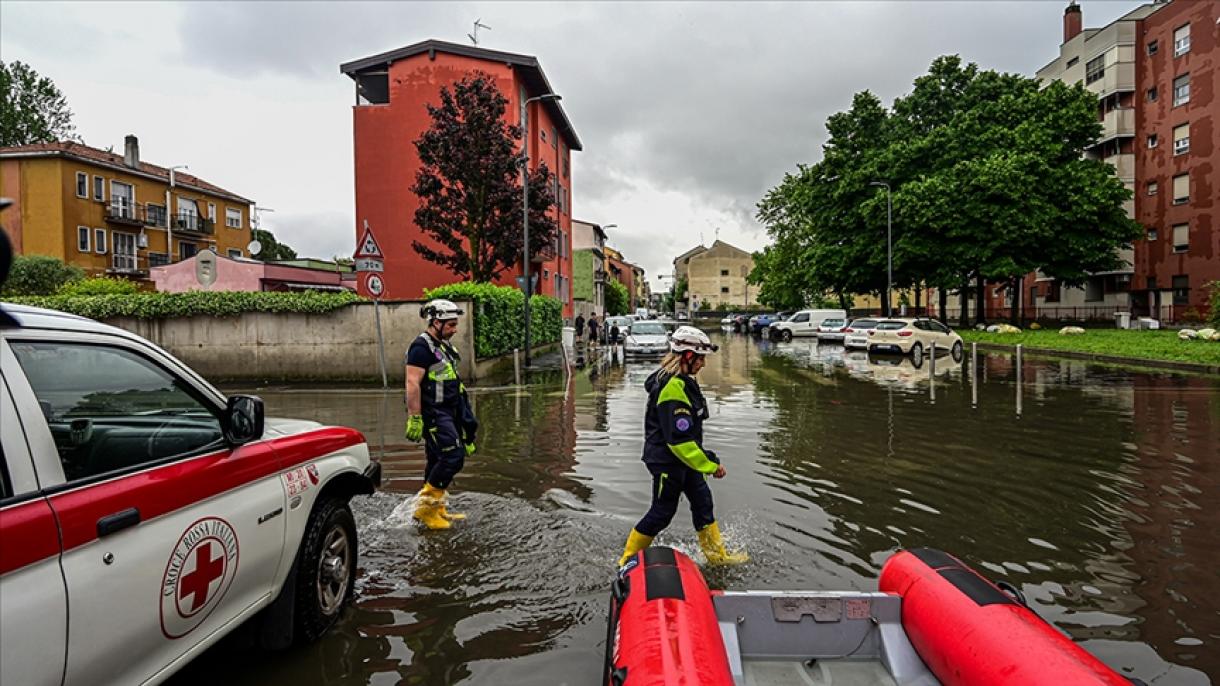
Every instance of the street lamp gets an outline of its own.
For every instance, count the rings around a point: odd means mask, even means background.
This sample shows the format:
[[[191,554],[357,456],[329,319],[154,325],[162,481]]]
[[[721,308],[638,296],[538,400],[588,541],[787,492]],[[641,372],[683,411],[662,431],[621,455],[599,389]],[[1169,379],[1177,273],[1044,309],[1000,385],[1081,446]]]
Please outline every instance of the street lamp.
[[[887,194],[887,287],[885,297],[885,316],[888,317],[892,316],[892,305],[891,301],[893,292],[892,287],[892,209],[891,188],[888,182],[884,182],[874,181],[869,183],[869,186],[878,187],[885,187]]]
[[[532,290],[529,244],[529,207],[528,203],[529,165],[528,145],[531,139],[528,123],[528,110],[530,103],[538,101],[557,101],[561,99],[560,94],[548,93],[526,99],[523,105],[522,114],[523,146],[523,231],[524,235],[523,256],[523,276],[525,296],[524,313],[524,319],[525,351],[524,362],[527,369],[531,364],[530,305]]]
[[[172,192],[175,187],[175,171],[179,169],[189,169],[188,165],[177,165],[169,168],[169,185],[166,192],[165,216],[167,233],[167,262],[172,264],[174,254],[172,242],[173,233],[172,232]]]

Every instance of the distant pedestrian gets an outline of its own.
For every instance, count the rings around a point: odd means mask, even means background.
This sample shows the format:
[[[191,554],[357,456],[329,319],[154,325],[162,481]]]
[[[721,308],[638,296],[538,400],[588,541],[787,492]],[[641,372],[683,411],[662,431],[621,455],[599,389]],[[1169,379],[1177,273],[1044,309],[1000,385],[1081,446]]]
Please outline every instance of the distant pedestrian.
[[[620,333],[620,328],[616,323],[611,325],[609,335],[609,340],[612,345],[617,345],[619,341]]]
[[[592,344],[596,345],[598,338],[598,326],[597,315],[595,312],[590,315],[588,322],[589,342]]]
[[[584,334],[585,320],[582,314],[578,314],[574,322],[575,336],[578,341],[582,339]]]

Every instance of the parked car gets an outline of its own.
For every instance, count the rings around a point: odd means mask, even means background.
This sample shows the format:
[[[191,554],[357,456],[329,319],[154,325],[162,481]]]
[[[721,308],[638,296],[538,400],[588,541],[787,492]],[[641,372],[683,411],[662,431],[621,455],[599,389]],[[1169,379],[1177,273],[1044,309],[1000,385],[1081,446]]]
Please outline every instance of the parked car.
[[[963,346],[961,337],[944,324],[936,320],[925,318],[896,318],[882,320],[869,333],[868,352],[873,353],[893,353],[908,354],[920,358],[931,349],[933,342],[939,350],[950,352],[955,360],[962,360]]]
[[[798,311],[785,321],[775,323],[774,330],[774,337],[784,340],[790,340],[794,337],[805,336],[816,336],[818,326],[827,319],[837,318],[846,320],[846,311],[839,309],[809,309]]]
[[[850,321],[844,331],[844,347],[848,349],[863,349],[867,350],[869,339],[868,333],[874,328],[880,320],[872,318],[862,318]]]
[[[658,321],[643,321],[633,323],[628,330],[624,342],[624,353],[628,356],[662,356],[669,350],[669,331],[664,324]]]
[[[816,333],[819,343],[824,342],[840,342],[844,341],[847,319],[837,317],[824,319],[816,328]]]
[[[733,316],[733,332],[738,333],[747,332],[749,329],[749,325],[750,315],[744,314],[738,314]]]
[[[18,326],[0,329],[0,473],[0,542],[0,684],[137,684],[161,682],[246,621],[259,622],[253,635],[270,648],[317,639],[333,625],[353,593],[358,561],[357,532],[348,501],[357,494],[371,494],[381,481],[381,463],[371,461],[365,439],[357,430],[300,420],[265,418],[262,400],[249,395],[225,395],[167,352],[130,332],[59,312],[4,305]]]

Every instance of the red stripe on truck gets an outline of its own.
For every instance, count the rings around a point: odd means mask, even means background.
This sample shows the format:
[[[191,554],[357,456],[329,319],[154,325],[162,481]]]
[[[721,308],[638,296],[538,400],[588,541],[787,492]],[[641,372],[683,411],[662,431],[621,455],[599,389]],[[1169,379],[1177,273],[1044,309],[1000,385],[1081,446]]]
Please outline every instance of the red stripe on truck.
[[[59,553],[59,542],[54,513],[45,498],[40,498],[0,509],[0,576]]]

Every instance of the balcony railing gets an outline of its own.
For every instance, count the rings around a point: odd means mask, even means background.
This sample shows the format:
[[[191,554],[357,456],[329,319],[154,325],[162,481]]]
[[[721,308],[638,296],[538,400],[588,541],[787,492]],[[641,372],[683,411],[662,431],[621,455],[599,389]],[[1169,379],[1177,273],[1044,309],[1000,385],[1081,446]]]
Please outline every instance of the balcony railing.
[[[173,227],[175,231],[180,231],[211,235],[215,230],[213,221],[195,214],[185,213],[180,213],[173,216]]]
[[[1106,112],[1102,120],[1103,130],[1099,143],[1119,137],[1133,137],[1135,133],[1135,110],[1131,108],[1121,108]]]
[[[117,274],[142,274],[148,270],[147,259],[136,254],[126,253],[112,253],[111,258],[111,265],[107,272]]]
[[[105,219],[110,222],[128,225],[140,225],[144,223],[145,208],[123,196],[113,196],[105,209]]]

